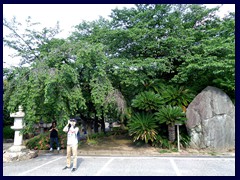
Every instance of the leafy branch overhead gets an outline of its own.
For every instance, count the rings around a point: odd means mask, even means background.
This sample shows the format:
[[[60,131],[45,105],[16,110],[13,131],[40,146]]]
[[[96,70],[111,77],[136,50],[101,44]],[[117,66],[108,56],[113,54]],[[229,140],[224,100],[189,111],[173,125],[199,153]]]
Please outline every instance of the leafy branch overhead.
[[[90,22],[84,21],[77,24],[71,35],[65,39],[55,38],[60,31],[58,22],[54,28],[44,28],[40,30],[35,30],[39,23],[33,23],[29,16],[24,24],[18,23],[16,17],[11,20],[3,19],[4,30],[9,33],[3,39],[4,45],[14,49],[21,61],[19,67],[4,68],[4,113],[9,113],[17,110],[18,105],[23,105],[26,116],[25,120],[28,132],[42,117],[45,122],[51,122],[54,118],[61,127],[69,117],[78,115],[88,126],[91,132],[93,125],[97,131],[99,123],[104,127],[104,121],[121,121],[125,126],[130,119],[135,119],[138,124],[149,122],[141,119],[156,119],[146,114],[159,112],[158,116],[163,120],[167,112],[174,115],[177,106],[184,111],[196,94],[207,86],[215,86],[223,90],[234,100],[235,96],[235,13],[231,13],[221,20],[216,14],[218,8],[208,9],[203,5],[181,4],[138,4],[133,8],[113,9],[109,19],[100,18]],[[155,120],[151,125],[149,134],[144,131],[140,136],[134,135],[135,139],[142,139],[146,141],[153,141],[157,136],[156,124]],[[144,115],[135,115],[135,113],[143,113]],[[166,107],[168,105],[173,108]]]

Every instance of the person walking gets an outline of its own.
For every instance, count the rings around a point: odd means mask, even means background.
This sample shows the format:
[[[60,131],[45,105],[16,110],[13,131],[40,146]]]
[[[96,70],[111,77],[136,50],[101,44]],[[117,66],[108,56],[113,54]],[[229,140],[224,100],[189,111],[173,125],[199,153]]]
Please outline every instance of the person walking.
[[[70,169],[71,161],[71,152],[73,155],[73,167],[72,172],[76,171],[77,165],[77,157],[78,141],[77,134],[80,128],[76,127],[76,119],[70,119],[69,121],[68,119],[68,123],[63,129],[63,131],[67,133],[67,164],[63,169],[63,170],[68,169]]]
[[[60,148],[58,138],[58,129],[56,127],[56,122],[54,122],[56,121],[52,122],[52,127],[51,125],[49,132],[50,130],[50,151],[53,151],[53,143],[55,142],[57,146],[57,149],[59,152]]]

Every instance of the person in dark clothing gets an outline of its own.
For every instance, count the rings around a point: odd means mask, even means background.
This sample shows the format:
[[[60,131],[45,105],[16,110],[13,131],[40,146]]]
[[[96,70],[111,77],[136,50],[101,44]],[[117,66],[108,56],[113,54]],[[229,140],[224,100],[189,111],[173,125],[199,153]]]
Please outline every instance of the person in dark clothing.
[[[56,122],[53,122],[51,127],[50,128],[49,132],[50,130],[50,151],[53,151],[53,143],[55,142],[57,145],[57,149],[59,152],[60,148],[58,138],[58,129],[56,127]]]

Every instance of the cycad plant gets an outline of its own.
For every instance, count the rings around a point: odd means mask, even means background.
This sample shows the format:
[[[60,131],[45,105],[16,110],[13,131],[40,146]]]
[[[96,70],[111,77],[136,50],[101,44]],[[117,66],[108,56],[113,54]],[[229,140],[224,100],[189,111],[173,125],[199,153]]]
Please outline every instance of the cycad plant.
[[[167,87],[163,92],[162,90],[161,96],[162,94],[163,101],[165,104],[174,106],[178,106],[182,107],[182,108],[185,113],[186,109],[186,108],[191,101],[193,100],[194,96],[190,90],[189,89],[185,89],[183,86],[177,87],[179,86],[173,87],[175,86],[167,86]]]
[[[169,105],[165,107],[164,107],[159,110],[159,112],[155,113],[156,121],[157,119],[160,124],[162,123],[166,123],[168,125],[168,129],[169,141],[173,142],[175,139],[176,138],[175,133],[175,123],[184,123],[186,121],[186,117],[184,112],[183,112],[181,107],[176,106],[172,107],[173,106]]]
[[[153,114],[139,113],[135,113],[137,114],[133,115],[128,123],[129,131],[129,135],[132,136],[133,136],[133,140],[134,142],[138,140],[144,140],[146,144],[147,143],[150,141],[152,141],[152,142],[156,139],[157,133],[157,132],[156,128],[158,127],[156,121]]]
[[[136,98],[132,100],[132,106],[139,109],[139,110],[143,110],[149,112],[158,110],[160,105],[162,104],[162,99],[160,95],[158,94],[156,94],[152,91],[146,91],[142,92],[135,97]]]

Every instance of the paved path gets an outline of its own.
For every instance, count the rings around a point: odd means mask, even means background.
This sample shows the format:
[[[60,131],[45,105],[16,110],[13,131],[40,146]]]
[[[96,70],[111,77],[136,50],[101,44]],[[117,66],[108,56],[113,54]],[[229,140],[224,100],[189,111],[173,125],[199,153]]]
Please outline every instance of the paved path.
[[[162,157],[145,157],[143,156],[139,157],[103,156],[78,156],[78,166],[77,171],[73,172],[70,170],[61,170],[66,164],[66,156],[62,154],[45,153],[33,159],[24,161],[7,163],[3,163],[3,175],[6,176],[235,176],[235,157]]]

